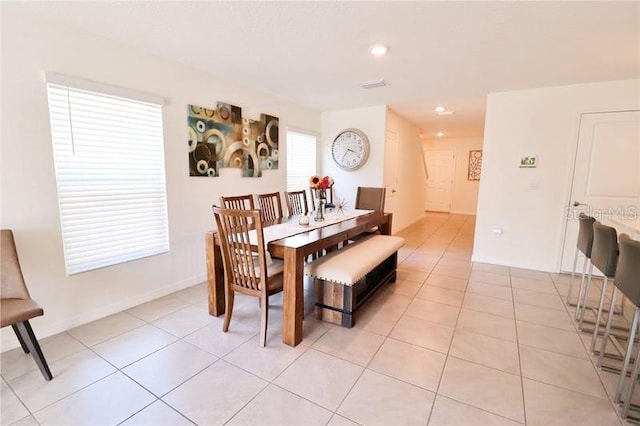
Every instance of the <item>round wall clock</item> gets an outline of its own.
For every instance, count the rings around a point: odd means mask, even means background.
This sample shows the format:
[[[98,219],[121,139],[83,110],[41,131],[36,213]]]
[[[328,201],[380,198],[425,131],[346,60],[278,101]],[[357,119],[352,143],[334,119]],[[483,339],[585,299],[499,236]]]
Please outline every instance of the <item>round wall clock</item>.
[[[353,128],[349,128],[340,132],[333,141],[331,148],[332,157],[335,163],[341,168],[345,170],[356,170],[366,163],[369,155],[370,146],[368,138],[361,130]]]

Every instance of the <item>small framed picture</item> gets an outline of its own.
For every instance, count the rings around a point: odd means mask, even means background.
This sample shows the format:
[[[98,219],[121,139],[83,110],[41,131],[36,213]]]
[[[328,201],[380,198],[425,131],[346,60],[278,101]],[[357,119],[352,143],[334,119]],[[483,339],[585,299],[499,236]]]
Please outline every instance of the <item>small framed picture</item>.
[[[526,156],[521,158],[519,167],[522,168],[536,168],[537,166],[537,157],[535,156]]]
[[[468,181],[479,181],[481,175],[483,150],[469,150],[468,169]]]

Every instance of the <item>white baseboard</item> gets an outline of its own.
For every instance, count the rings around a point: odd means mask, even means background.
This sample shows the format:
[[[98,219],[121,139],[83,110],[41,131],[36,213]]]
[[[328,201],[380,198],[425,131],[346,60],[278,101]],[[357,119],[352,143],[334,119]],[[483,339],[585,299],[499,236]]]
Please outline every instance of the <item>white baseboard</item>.
[[[202,274],[191,278],[180,281],[129,299],[119,301],[92,311],[73,317],[65,319],[50,324],[45,321],[37,323],[36,335],[39,340],[68,330],[108,316],[131,308],[138,305],[203,282],[207,279],[206,274]],[[13,335],[11,340],[3,339],[0,345],[2,352],[18,347],[19,343]],[[46,318],[46,312],[43,318]]]
[[[395,234],[413,225],[423,219],[424,219],[425,215],[421,215],[419,216],[411,222],[401,228],[393,230],[393,234]]]
[[[504,259],[487,257],[483,256],[478,256],[474,254],[472,257],[472,262],[486,263],[491,264],[510,267],[540,271],[553,273],[557,273],[560,271],[548,266],[535,263],[519,262],[514,262],[508,261]]]
[[[452,211],[451,214],[468,215],[474,216],[476,215],[476,211]]]

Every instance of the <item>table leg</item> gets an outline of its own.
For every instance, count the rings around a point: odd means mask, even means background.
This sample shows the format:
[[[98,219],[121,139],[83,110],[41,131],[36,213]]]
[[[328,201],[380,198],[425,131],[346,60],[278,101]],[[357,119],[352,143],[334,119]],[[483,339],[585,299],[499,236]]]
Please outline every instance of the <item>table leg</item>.
[[[392,214],[388,214],[387,218],[387,222],[383,223],[379,226],[380,231],[382,235],[391,235],[392,233]]]
[[[295,248],[285,247],[284,254],[284,273],[283,320],[283,342],[290,346],[297,346],[302,340],[302,331],[304,311],[304,296],[303,281],[304,259],[300,252]]]
[[[215,244],[214,234],[206,234],[206,257],[207,267],[208,289],[208,294],[209,314],[213,316],[219,316],[224,314],[225,310],[224,270],[222,260],[222,255],[219,246]]]

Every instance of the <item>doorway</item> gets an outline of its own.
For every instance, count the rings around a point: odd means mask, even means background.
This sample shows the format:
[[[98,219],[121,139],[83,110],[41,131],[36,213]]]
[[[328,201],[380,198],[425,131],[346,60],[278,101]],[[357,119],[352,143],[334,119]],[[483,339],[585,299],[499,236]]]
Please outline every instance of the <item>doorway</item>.
[[[570,200],[567,209],[567,215],[561,262],[561,270],[567,272],[572,271],[578,232],[578,215],[582,212],[601,220],[637,214],[640,206],[640,111],[585,113],[581,115]]]
[[[426,203],[425,210],[439,212],[450,212],[451,206],[452,189],[455,165],[455,155],[454,151],[428,151],[424,150],[424,156],[428,174],[426,188]]]

